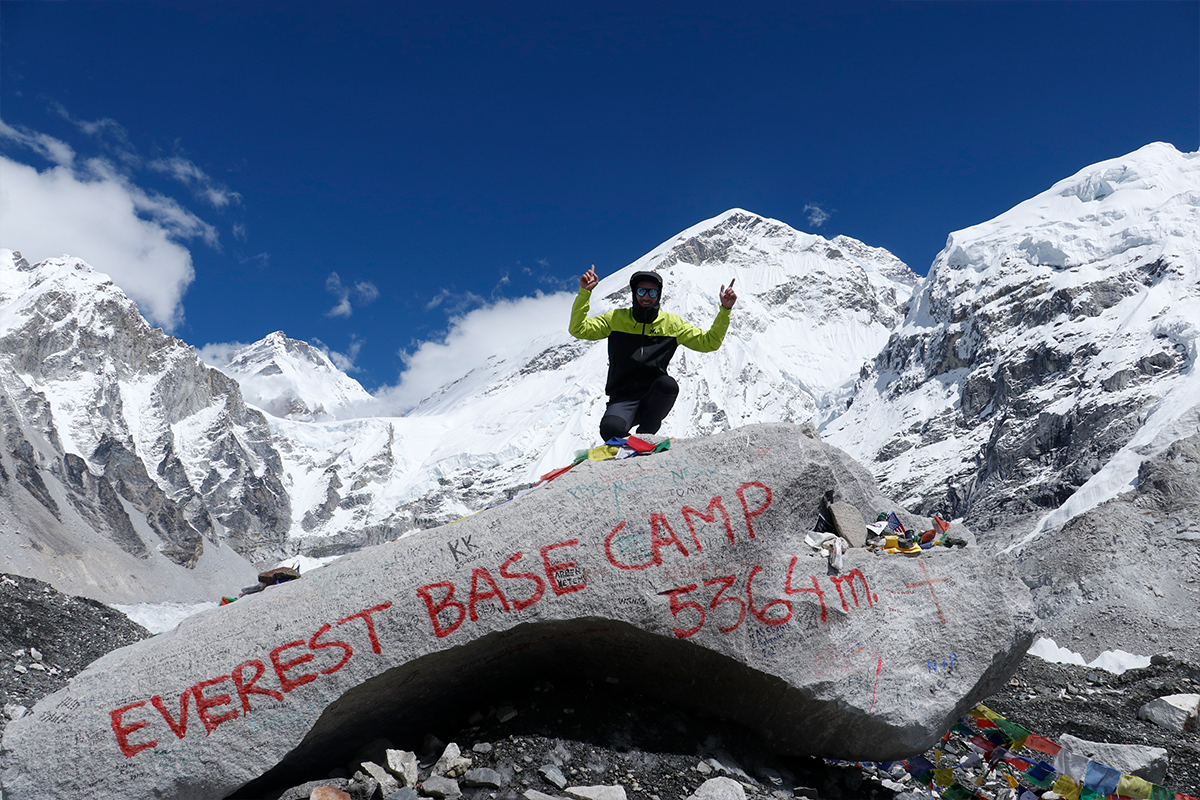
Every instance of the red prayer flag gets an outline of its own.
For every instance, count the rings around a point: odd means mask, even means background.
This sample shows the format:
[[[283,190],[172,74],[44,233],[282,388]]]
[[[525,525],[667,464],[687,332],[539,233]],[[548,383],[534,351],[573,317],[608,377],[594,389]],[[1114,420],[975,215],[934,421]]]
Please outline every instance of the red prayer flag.
[[[969,741],[984,751],[985,756],[990,756],[997,746],[985,738],[980,736],[969,736]]]
[[[1062,748],[1052,741],[1043,737],[1032,734],[1025,738],[1024,746],[1029,748],[1048,755],[1057,755]]]
[[[629,447],[640,453],[650,452],[654,451],[656,446],[649,443],[635,436],[629,436],[626,443]]]
[[[549,481],[561,475],[575,466],[575,463],[569,465],[552,471],[542,476],[540,480],[543,481]]]

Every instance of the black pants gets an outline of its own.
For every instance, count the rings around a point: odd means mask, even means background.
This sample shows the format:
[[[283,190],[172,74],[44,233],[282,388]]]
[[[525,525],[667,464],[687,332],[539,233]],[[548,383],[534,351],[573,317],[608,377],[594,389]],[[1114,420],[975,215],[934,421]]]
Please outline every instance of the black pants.
[[[668,375],[663,375],[655,380],[645,394],[638,398],[610,401],[600,422],[600,433],[602,440],[627,437],[634,426],[638,425],[638,433],[652,434],[658,431],[663,420],[672,408],[679,392],[678,383]]]

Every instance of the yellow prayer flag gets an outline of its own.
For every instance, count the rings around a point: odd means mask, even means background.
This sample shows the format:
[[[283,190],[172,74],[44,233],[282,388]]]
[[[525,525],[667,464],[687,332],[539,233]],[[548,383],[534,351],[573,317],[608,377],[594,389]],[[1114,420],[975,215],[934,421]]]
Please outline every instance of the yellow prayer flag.
[[[1116,793],[1131,798],[1136,798],[1148,800],[1152,795],[1153,784],[1141,778],[1132,775],[1122,774],[1119,780]]]
[[[1080,800],[1081,796],[1081,786],[1067,775],[1060,775],[1053,785],[1053,791],[1066,800]]]

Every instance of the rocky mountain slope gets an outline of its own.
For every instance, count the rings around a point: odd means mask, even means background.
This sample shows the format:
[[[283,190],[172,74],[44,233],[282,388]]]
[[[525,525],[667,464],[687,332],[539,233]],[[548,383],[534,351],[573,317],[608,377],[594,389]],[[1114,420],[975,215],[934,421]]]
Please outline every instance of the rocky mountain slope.
[[[950,235],[898,330],[858,382],[852,407],[824,429],[825,436],[871,466],[888,490],[920,508],[966,519],[1002,547],[1036,527],[1058,524],[1132,485],[1143,460],[1196,429],[1200,382],[1194,367],[1200,322],[1200,154],[1181,154],[1166,144],[1153,144],[1127,156],[1093,165],[990,221]]]
[[[14,252],[0,251],[0,412],[6,446],[0,453],[0,549],[8,568],[70,588],[77,593],[123,602],[161,597],[165,593],[181,599],[207,599],[233,575],[254,576],[249,562],[274,551],[285,541],[291,506],[281,481],[281,464],[263,415],[244,404],[237,383],[200,362],[193,348],[148,325],[131,301],[107,278],[77,259],[62,258],[31,265]]]

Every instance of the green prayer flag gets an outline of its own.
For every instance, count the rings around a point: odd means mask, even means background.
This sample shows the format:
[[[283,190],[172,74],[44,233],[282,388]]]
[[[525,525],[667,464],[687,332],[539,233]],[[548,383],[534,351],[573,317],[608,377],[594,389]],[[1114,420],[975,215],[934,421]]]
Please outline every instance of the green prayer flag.
[[[1007,736],[1010,741],[1015,742],[1030,736],[1032,732],[1017,724],[1002,718],[993,719],[994,724]]]
[[[941,793],[944,800],[971,800],[975,795],[974,791],[967,788],[956,782]]]

